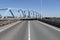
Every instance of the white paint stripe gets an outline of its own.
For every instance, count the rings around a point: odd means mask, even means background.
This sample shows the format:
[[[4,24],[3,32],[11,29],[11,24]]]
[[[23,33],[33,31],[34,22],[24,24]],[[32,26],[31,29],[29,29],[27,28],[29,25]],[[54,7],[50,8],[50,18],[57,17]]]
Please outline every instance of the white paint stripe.
[[[51,28],[60,32],[60,29],[48,24],[42,22],[40,21],[36,21],[38,22]]]
[[[22,21],[17,21],[19,22],[15,22],[4,26],[0,28],[0,32],[2,32],[7,29],[8,29],[13,26],[21,22]]]
[[[30,21],[28,21],[28,40],[30,40]]]

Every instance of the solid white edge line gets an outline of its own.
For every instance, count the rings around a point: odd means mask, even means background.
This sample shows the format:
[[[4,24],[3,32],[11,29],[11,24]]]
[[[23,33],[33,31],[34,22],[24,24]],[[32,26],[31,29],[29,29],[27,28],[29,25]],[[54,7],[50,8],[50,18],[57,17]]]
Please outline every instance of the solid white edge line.
[[[28,40],[30,40],[30,21],[28,21]]]
[[[51,28],[60,32],[60,29],[48,24],[42,22],[40,21],[36,21],[38,22]]]
[[[22,21],[17,21],[19,22],[12,23],[4,26],[0,28],[0,32],[2,32],[7,29],[8,29],[13,26],[21,22]]]

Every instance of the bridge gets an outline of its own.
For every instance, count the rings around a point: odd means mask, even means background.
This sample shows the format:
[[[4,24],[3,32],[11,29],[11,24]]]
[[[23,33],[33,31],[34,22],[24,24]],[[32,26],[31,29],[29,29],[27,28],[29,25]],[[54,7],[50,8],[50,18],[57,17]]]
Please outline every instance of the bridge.
[[[1,13],[0,17],[2,17],[1,19],[7,18],[10,18],[15,20],[9,20],[11,21],[7,20],[9,21],[4,20],[2,21],[3,20],[0,21],[0,25],[3,24],[5,25],[1,26],[0,27],[0,40],[60,40],[60,28],[58,28],[56,27],[43,22],[40,20],[32,20],[34,21],[29,20],[25,20],[21,21],[23,20],[18,20],[16,21],[15,19],[31,19],[38,18],[36,19],[41,18],[41,14],[35,11],[31,10],[26,10],[13,8],[3,8],[5,9],[0,9],[0,13]],[[1,16],[1,15],[2,15],[3,16]]]
[[[34,19],[34,18],[37,18],[38,19],[38,18],[41,18],[41,14],[38,12],[33,10],[27,10],[27,9],[25,10],[25,9],[17,9],[17,8],[3,8],[4,9],[0,8],[0,12],[1,12],[0,15],[1,15],[1,13],[2,13],[2,18],[4,18],[4,17],[6,18],[9,17],[9,16],[13,18],[20,18],[20,19]],[[2,12],[1,11],[2,11]],[[4,11],[5,11],[5,12]],[[4,13],[3,13],[4,12]],[[5,15],[4,14],[5,14]],[[10,15],[9,14],[10,14]],[[4,15],[4,16],[3,16]]]

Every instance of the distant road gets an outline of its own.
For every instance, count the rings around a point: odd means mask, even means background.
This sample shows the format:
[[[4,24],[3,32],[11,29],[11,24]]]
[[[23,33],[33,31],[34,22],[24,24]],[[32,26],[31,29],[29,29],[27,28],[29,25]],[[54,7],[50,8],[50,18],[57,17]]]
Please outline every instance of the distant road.
[[[23,21],[23,22],[16,25],[11,28],[0,33],[0,40],[60,40],[60,32],[51,28],[47,27],[49,26],[44,25],[39,22],[35,21]]]

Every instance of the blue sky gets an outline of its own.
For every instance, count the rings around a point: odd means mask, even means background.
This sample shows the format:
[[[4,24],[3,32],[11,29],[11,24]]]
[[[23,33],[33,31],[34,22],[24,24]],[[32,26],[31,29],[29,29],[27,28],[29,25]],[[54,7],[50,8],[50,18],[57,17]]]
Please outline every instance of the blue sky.
[[[43,14],[44,16],[55,17],[60,17],[60,0],[43,0],[42,9],[43,9],[42,12],[43,10]]]
[[[39,10],[40,6],[40,0],[0,0],[0,6],[1,4],[0,8],[4,8],[6,7],[10,8],[8,7],[13,8],[20,8],[27,9],[31,9],[39,11],[40,9]]]
[[[40,4],[41,4],[40,2],[41,0],[0,0],[0,8],[16,8],[29,9],[35,10],[39,12],[41,11],[41,8],[40,10],[41,6]],[[60,0],[42,0],[42,11],[42,16],[46,16],[55,17],[53,16],[57,17],[60,17]]]

